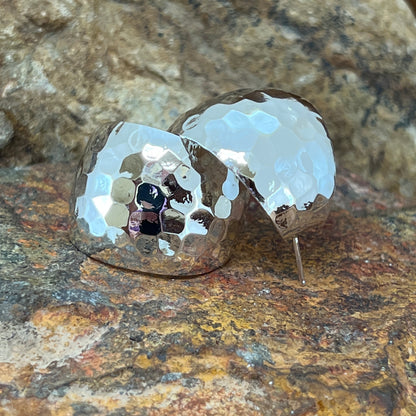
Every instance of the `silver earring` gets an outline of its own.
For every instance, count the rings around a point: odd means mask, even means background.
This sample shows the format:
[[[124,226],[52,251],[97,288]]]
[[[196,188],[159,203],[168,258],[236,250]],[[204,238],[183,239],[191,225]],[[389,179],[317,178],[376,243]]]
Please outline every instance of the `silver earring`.
[[[299,281],[305,283],[298,238],[299,233],[324,221],[329,213],[329,203],[335,187],[335,165],[331,141],[321,116],[309,102],[295,95],[275,89],[255,90],[244,89],[231,92],[209,101],[191,110],[179,117],[169,129],[169,131],[196,142],[210,151],[237,176],[272,220],[277,230],[284,239],[292,239],[297,262]]]
[[[202,274],[221,266],[228,260],[233,242],[238,234],[238,223],[244,211],[247,196],[242,185],[221,162],[205,149],[193,143],[187,147],[177,135],[138,124],[119,122],[102,127],[90,140],[79,167],[71,200],[72,223],[71,228],[71,239],[75,246],[93,258],[118,267],[161,275],[182,276]]]
[[[117,123],[102,127],[89,142],[78,171],[71,203],[72,219],[71,239],[78,248],[94,258],[116,266],[155,274],[183,276],[205,273],[223,265],[229,256],[250,193],[271,219],[282,237],[293,241],[300,282],[305,282],[299,247],[298,235],[305,229],[323,222],[328,216],[330,199],[334,191],[335,166],[331,143],[321,117],[311,104],[297,96],[275,89],[233,91],[203,104],[179,117],[167,132],[131,123]]]

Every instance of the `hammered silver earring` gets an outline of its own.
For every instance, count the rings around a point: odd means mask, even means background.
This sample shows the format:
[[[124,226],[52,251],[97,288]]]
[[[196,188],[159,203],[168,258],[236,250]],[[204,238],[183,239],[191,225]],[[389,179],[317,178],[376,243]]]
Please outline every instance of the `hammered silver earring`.
[[[115,266],[157,275],[185,276],[206,273],[222,265],[228,260],[233,242],[237,234],[239,221],[245,209],[246,193],[242,185],[224,165],[208,151],[194,143],[188,148],[177,135],[138,124],[121,122],[100,128],[89,142],[77,172],[71,207],[72,214],[71,241],[82,251],[94,258]]]
[[[334,191],[335,165],[331,142],[321,116],[311,104],[297,96],[275,89],[259,90],[236,90],[209,101],[182,115],[166,132],[130,123],[120,123],[102,130],[91,140],[78,173],[73,198],[73,215],[72,240],[80,249],[93,257],[113,265],[156,274],[185,275],[204,273],[222,265],[228,259],[233,240],[237,234],[238,225],[250,193],[267,214],[282,237],[293,241],[300,282],[305,282],[299,247],[298,235],[302,231],[325,221],[329,211],[329,201]]]

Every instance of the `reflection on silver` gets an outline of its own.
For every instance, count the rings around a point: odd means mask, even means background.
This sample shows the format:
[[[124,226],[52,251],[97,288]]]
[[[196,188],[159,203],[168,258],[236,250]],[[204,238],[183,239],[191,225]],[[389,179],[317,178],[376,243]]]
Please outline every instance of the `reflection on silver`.
[[[121,122],[101,128],[90,141],[77,174],[72,200],[73,217],[71,239],[78,248],[97,259],[116,266],[150,273],[166,275],[193,275],[208,272],[224,264],[228,259],[233,241],[237,235],[238,223],[244,210],[246,194],[238,180],[209,152],[193,143],[183,143],[179,136],[142,125]]]
[[[283,238],[292,238],[296,252],[300,280],[304,281],[297,236],[303,230],[321,223],[326,219],[329,209],[329,201],[334,191],[335,165],[331,143],[321,117],[317,111],[311,104],[297,96],[275,89],[265,90],[238,90],[209,101],[183,115],[170,127],[169,131],[196,142],[210,151],[240,179],[269,216]]]
[[[300,281],[304,282],[298,237],[300,232],[325,220],[329,209],[329,202],[334,190],[335,166],[331,143],[321,117],[313,106],[301,98],[279,90],[262,90],[238,90],[209,101],[181,116],[167,132],[136,124],[120,122],[102,127],[89,142],[77,174],[71,203],[72,221],[71,239],[77,247],[91,256],[112,265],[161,275],[182,276],[204,273],[224,264],[229,256],[250,193],[271,219],[282,237],[292,239],[297,261]]]

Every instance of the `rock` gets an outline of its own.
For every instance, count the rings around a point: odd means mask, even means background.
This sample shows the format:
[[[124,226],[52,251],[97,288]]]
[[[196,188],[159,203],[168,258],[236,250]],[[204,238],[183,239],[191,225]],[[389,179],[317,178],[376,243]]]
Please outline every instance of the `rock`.
[[[416,234],[414,226],[416,211],[388,193],[381,193],[357,176],[341,169],[337,178],[336,205],[325,226],[302,236],[304,264],[308,282],[302,286],[297,279],[296,263],[290,245],[278,238],[272,224],[250,211],[242,237],[236,245],[230,262],[214,272],[191,279],[165,279],[115,268],[86,257],[69,243],[68,202],[75,165],[51,163],[16,169],[3,167],[0,172],[0,415],[27,415],[27,409],[38,415],[98,414],[103,415],[192,415],[217,414],[246,416],[292,414],[360,415],[415,414],[416,402],[415,354],[416,346]]]
[[[377,186],[390,189],[415,199],[416,167],[414,157],[416,150],[416,124],[414,120],[416,88],[416,29],[414,16],[404,0],[370,0],[359,4],[355,1],[312,3],[300,0],[260,1],[255,4],[215,1],[211,2],[158,0],[153,2],[125,1],[94,2],[67,0],[57,3],[50,0],[9,2],[0,0],[0,107],[13,117],[15,130],[13,145],[2,151],[3,165],[23,165],[42,160],[63,161],[78,158],[91,132],[102,122],[124,119],[166,129],[179,114],[210,97],[236,88],[273,86],[304,96],[323,113],[334,141],[336,156],[340,163],[370,179]]]
[[[47,31],[55,31],[62,28],[74,18],[77,6],[77,2],[73,0],[61,0],[59,3],[52,0],[37,0],[36,2],[32,1],[17,0],[14,3],[17,12],[21,14],[37,27],[42,28]]]
[[[6,114],[2,111],[0,111],[0,149],[6,146],[9,142],[13,136],[14,132],[13,126],[9,119],[8,119]]]

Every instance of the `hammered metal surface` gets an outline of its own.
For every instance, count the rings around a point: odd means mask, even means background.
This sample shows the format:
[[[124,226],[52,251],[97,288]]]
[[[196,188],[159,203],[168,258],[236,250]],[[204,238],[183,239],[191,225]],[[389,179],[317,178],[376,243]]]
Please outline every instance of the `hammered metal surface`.
[[[183,276],[208,272],[224,264],[229,256],[250,192],[269,216],[282,237],[293,238],[305,229],[324,222],[329,210],[329,199],[334,191],[335,166],[331,143],[321,117],[310,103],[294,95],[275,89],[263,90],[237,90],[209,101],[181,116],[167,132],[137,124],[120,122],[102,127],[90,141],[77,174],[72,201],[73,223],[72,239],[76,246],[93,257],[113,265],[154,274]],[[303,281],[298,243],[295,250],[300,268],[300,277]]]
[[[335,181],[335,165],[331,143],[321,117],[317,111],[311,104],[297,96],[275,89],[266,90],[240,90],[231,92],[209,101],[189,111],[181,117],[170,127],[169,131],[195,141],[210,151],[240,178],[270,217],[278,230],[283,237],[293,237],[306,228],[320,223],[325,220],[329,208],[328,201],[334,191]]]
[[[120,122],[102,127],[91,140],[87,148],[77,174],[72,199],[72,211],[73,215],[71,239],[78,248],[94,258],[116,266],[149,273],[165,275],[192,275],[208,272],[224,264],[229,259],[230,249],[238,232],[238,222],[244,210],[247,193],[236,177],[208,151],[173,134],[137,124]]]

